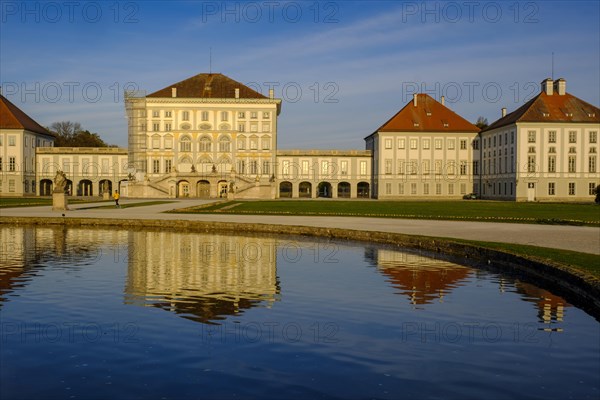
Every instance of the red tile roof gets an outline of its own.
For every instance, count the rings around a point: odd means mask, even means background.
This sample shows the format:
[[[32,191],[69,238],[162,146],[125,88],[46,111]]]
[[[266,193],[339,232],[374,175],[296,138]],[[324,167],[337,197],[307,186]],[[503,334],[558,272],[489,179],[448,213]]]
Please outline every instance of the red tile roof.
[[[483,131],[487,131],[518,122],[557,122],[580,123],[600,123],[600,109],[568,93],[560,95],[555,92],[551,95],[542,92],[516,110],[494,122]]]
[[[177,89],[176,97],[184,98],[235,98],[235,89],[239,88],[239,98],[248,98],[265,99],[267,97],[243,84],[232,79],[220,73],[202,73],[166,87],[147,96],[148,97],[172,97],[172,87]]]
[[[2,95],[0,95],[0,128],[5,129],[24,129],[33,132],[43,134],[54,137],[55,135],[50,132],[35,121]]]
[[[426,94],[417,94],[417,105],[415,106],[412,100],[404,106],[401,110],[385,123],[376,131],[380,132],[402,131],[411,132],[472,132],[476,133],[481,130],[471,123]]]

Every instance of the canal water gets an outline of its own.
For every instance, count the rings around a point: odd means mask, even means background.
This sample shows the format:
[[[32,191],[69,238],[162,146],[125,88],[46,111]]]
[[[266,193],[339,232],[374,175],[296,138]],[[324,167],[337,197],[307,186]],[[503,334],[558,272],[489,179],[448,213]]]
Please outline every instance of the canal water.
[[[461,265],[413,251],[401,251],[384,246],[313,239],[143,231],[3,226],[0,231],[0,399],[80,399],[283,398],[480,399],[485,398],[600,399],[600,323],[552,291],[515,277]]]

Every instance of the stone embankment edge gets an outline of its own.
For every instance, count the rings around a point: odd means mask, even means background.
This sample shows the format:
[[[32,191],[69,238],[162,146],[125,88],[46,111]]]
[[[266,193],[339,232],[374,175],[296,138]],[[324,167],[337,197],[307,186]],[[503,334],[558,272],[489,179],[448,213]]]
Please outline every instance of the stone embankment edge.
[[[251,233],[304,236],[375,243],[420,250],[452,256],[469,265],[478,266],[489,266],[511,273],[521,275],[539,284],[553,288],[577,300],[576,305],[593,315],[596,319],[600,320],[600,280],[594,276],[563,264],[530,256],[526,257],[508,252],[490,249],[471,244],[454,241],[450,238],[438,238],[377,231],[369,231],[290,225],[178,220],[140,219],[114,219],[43,217],[0,217],[0,224],[81,227],[118,227],[124,229],[166,229],[181,232],[250,234]]]

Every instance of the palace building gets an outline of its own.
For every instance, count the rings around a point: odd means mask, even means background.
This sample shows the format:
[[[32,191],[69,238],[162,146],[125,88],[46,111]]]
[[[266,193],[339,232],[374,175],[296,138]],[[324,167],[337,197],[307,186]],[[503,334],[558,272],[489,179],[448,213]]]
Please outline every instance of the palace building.
[[[128,148],[53,148],[54,135],[0,95],[0,194],[4,196],[51,195],[57,171],[66,173],[70,195],[96,196],[119,189],[123,196],[146,198],[224,198],[235,199],[316,198],[457,199],[474,192],[480,198],[519,201],[590,201],[600,180],[597,157],[600,109],[566,92],[566,80],[543,80],[541,93],[510,114],[503,109],[501,118],[482,131],[446,106],[443,97],[438,101],[427,94],[417,94],[392,117],[365,138],[366,150],[302,150],[277,148],[278,124],[282,103],[271,90],[266,96],[220,73],[201,73],[148,94],[140,91],[125,93],[125,108],[128,121]]]

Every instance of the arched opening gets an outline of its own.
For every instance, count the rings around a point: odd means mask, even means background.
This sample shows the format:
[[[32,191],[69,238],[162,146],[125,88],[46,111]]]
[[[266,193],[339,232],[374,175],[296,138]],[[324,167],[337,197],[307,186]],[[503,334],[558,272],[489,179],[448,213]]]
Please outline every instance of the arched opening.
[[[77,196],[92,196],[93,194],[93,185],[91,181],[86,179],[87,180],[82,180],[78,183],[77,192]]]
[[[292,196],[292,183],[287,181],[285,181],[280,183],[279,188],[279,197],[282,198],[291,198]]]
[[[187,156],[180,158],[177,168],[178,172],[182,172],[187,173],[192,171],[192,160],[190,157]]]
[[[201,198],[209,198],[210,196],[210,182],[206,180],[202,180],[197,182],[197,189],[198,197]]]
[[[304,198],[311,198],[312,196],[312,184],[309,182],[301,182],[299,185],[299,197]]]
[[[52,180],[48,179],[44,179],[40,181],[40,196],[48,196],[52,195],[53,188],[53,184]]]
[[[227,196],[228,190],[228,182],[224,180],[222,180],[218,182],[218,189],[219,197],[224,198],[228,197]]]
[[[177,197],[189,197],[190,193],[190,191],[189,182],[185,180],[180,180],[182,181],[179,181],[177,186],[178,190]]]
[[[350,198],[351,185],[347,182],[340,182],[338,185],[337,190],[338,190],[337,194],[339,198]]]
[[[206,136],[202,136],[199,141],[199,151],[202,152],[211,152],[212,150],[212,141],[210,137]]]
[[[70,196],[74,195],[73,194],[73,183],[71,180],[67,179],[66,182],[66,194]]]
[[[99,181],[99,195],[101,196],[105,193],[111,194],[112,192],[112,181],[111,181],[107,179],[104,179]]]
[[[328,182],[320,182],[318,186],[317,193],[317,197],[326,198],[331,198],[332,196],[332,187],[330,183]]]
[[[368,182],[359,182],[357,185],[357,197],[360,198],[370,198],[370,186]]]

